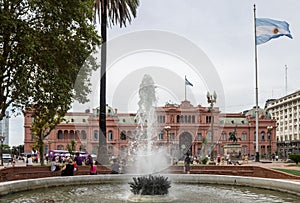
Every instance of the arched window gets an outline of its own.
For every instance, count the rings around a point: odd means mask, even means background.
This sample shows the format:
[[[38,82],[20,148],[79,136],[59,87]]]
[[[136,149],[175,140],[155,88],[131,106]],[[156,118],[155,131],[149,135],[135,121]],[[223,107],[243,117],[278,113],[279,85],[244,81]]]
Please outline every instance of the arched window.
[[[247,134],[244,132],[243,131],[241,139],[244,141],[247,140]]]
[[[126,140],[126,132],[124,131],[123,130],[120,134],[120,139],[122,140]]]
[[[269,132],[268,131],[267,136],[268,141],[271,140],[271,132]]]
[[[261,140],[265,140],[265,132],[263,130],[261,133]]]
[[[84,141],[86,138],[86,132],[87,131],[83,130],[81,132],[81,137]]]
[[[71,130],[70,133],[70,139],[74,140],[75,139],[75,135],[73,130]]]
[[[197,139],[198,141],[202,141],[202,133],[198,133],[197,135]]]
[[[222,140],[226,141],[227,139],[227,137],[226,132],[223,132],[221,138],[222,136]]]
[[[212,136],[211,131],[208,131],[207,134],[207,141],[210,142],[212,141]]]
[[[160,133],[159,131],[158,138],[159,140],[163,140],[164,139],[164,135],[162,130]]]
[[[174,133],[170,133],[170,140],[173,141],[175,140],[175,134]]]
[[[63,135],[62,130],[59,130],[57,133],[57,139],[63,139]]]
[[[113,140],[113,133],[110,129],[108,132],[108,140],[111,140],[109,141]]]
[[[68,134],[69,134],[68,130],[65,130],[64,133],[64,139],[68,139]]]
[[[75,137],[82,138],[80,136],[80,132],[81,131],[77,130],[75,132]]]
[[[189,114],[188,119],[188,123],[191,123],[191,116]]]
[[[193,114],[192,119],[192,123],[195,123],[195,116]]]
[[[98,130],[94,130],[94,140],[98,140],[99,138],[99,131]]]

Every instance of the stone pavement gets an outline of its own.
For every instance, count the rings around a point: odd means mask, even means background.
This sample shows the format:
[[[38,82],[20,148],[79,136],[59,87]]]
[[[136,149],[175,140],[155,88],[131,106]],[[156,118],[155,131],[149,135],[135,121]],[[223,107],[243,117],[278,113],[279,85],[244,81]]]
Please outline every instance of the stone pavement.
[[[299,167],[295,166],[288,166],[293,164],[295,163],[288,163],[281,161],[275,161],[263,160],[259,161],[261,162],[250,161],[245,165],[249,165],[258,166],[271,169],[274,168],[280,168],[284,169],[299,170],[300,172],[300,165],[299,163]]]

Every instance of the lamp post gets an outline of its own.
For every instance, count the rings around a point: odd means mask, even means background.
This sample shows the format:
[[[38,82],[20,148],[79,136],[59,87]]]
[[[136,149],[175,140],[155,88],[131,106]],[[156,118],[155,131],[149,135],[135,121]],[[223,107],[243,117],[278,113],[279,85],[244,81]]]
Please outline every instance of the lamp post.
[[[272,158],[272,144],[271,146],[272,142],[271,143],[272,136],[272,132],[273,126],[267,126],[267,135],[269,143],[269,151],[270,149],[269,154],[271,160]]]
[[[211,114],[211,149],[210,160],[213,164],[214,162],[214,145],[213,147],[214,142],[213,138],[214,136],[214,132],[213,128],[214,122],[214,113],[213,115],[214,108],[213,110],[214,106],[214,103],[216,103],[217,95],[215,91],[213,92],[215,93],[211,94],[208,91],[207,94],[207,100],[210,105],[209,109]]]
[[[165,126],[164,128],[167,133],[167,143],[168,153],[170,153],[169,140],[169,132],[171,128],[170,126]]]
[[[1,135],[0,137],[1,147],[1,166],[3,166],[3,143],[5,139],[5,136]]]

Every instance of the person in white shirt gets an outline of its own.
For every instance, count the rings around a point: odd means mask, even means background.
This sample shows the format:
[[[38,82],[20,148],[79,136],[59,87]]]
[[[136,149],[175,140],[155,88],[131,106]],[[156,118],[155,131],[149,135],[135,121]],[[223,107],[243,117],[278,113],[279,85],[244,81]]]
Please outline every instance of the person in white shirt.
[[[26,166],[33,166],[33,163],[31,155],[27,155]]]

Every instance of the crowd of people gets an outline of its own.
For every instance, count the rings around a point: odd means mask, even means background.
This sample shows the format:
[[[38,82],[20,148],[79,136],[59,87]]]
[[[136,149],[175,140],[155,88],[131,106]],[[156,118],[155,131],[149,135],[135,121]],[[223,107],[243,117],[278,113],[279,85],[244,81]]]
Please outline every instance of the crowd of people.
[[[90,175],[96,175],[97,173],[97,164],[89,154],[86,158],[80,156],[78,152],[77,154],[76,152],[74,160],[70,157],[63,159],[59,156],[54,156],[50,164],[50,169],[52,172],[57,171],[61,171],[61,176],[73,176],[75,171],[79,170],[78,169],[78,166],[87,165],[85,166],[90,166]]]

